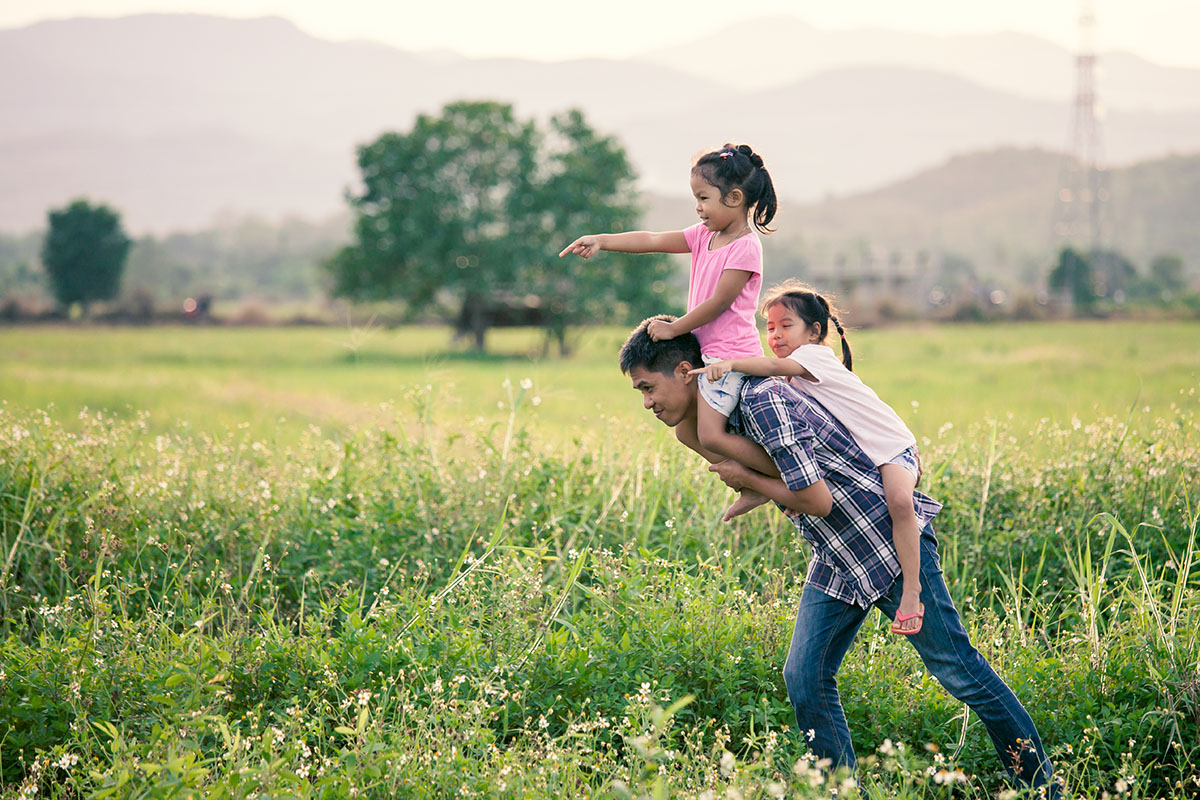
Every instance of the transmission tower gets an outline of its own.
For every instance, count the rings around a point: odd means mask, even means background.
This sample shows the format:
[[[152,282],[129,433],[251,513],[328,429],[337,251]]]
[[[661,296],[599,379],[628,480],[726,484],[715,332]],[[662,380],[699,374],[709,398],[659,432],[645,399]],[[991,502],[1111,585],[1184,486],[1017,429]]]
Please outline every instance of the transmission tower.
[[[1080,7],[1078,48],[1075,59],[1076,83],[1068,148],[1062,163],[1056,208],[1054,234],[1056,252],[1067,246],[1090,252],[1100,248],[1109,232],[1105,223],[1109,202],[1108,176],[1104,165],[1101,138],[1102,107],[1098,100],[1097,87],[1096,20],[1091,0],[1081,0]],[[1066,302],[1074,307],[1074,276],[1068,276]]]

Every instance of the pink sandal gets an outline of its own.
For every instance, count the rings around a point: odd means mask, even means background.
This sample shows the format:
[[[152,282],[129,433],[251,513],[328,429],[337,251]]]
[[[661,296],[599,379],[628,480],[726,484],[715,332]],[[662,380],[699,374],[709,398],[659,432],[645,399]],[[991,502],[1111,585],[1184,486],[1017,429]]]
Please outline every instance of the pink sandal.
[[[922,602],[918,611],[907,615],[897,613],[890,628],[891,632],[896,634],[909,636],[914,635],[920,631],[922,626],[924,611],[924,606]],[[918,618],[918,624],[916,628],[912,630],[902,630],[897,627],[900,624],[914,618]]]

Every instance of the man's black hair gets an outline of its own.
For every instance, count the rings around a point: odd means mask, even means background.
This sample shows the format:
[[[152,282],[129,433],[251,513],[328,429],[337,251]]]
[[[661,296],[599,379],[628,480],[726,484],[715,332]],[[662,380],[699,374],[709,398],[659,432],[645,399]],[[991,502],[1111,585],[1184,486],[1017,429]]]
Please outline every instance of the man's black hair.
[[[660,314],[644,320],[635,327],[622,347],[619,356],[619,365],[624,374],[630,374],[634,368],[641,367],[647,370],[669,375],[681,362],[686,361],[699,369],[703,364],[699,341],[693,333],[689,332],[670,340],[654,341],[646,331],[650,323],[656,320],[671,322],[677,318],[670,315]]]

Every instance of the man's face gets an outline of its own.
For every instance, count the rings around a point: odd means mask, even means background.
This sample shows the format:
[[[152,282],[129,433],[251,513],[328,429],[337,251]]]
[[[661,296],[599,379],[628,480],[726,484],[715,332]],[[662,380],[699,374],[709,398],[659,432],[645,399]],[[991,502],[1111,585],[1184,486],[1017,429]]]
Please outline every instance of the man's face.
[[[670,427],[674,427],[684,420],[696,415],[696,377],[688,375],[693,366],[685,360],[679,364],[672,373],[666,374],[636,367],[631,371],[630,376],[633,387],[642,393],[644,407],[652,412],[661,422]]]

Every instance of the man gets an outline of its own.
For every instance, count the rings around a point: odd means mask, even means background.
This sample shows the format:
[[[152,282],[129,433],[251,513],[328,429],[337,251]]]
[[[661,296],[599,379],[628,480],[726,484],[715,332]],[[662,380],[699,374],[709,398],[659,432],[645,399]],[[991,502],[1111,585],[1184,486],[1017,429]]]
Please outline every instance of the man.
[[[819,403],[776,378],[746,379],[730,427],[760,444],[778,465],[781,478],[770,477],[728,460],[709,467],[731,488],[755,490],[775,501],[812,545],[813,552],[783,673],[799,729],[808,733],[811,752],[837,766],[855,767],[856,760],[837,690],[835,674],[872,605],[893,619],[903,590],[880,473],[847,432]],[[909,637],[927,668],[952,695],[969,705],[981,718],[1007,771],[1022,786],[1046,786],[1050,797],[1059,793],[1035,726],[1018,699],[970,642],[942,578],[932,521],[942,506],[918,491],[913,499],[922,525],[920,574],[925,615],[921,631]],[[656,343],[646,332],[648,323],[661,316],[644,321],[634,330],[620,351],[620,367],[642,394],[644,407],[670,428],[696,417],[700,376],[689,373],[702,365],[699,343],[692,334]]]

